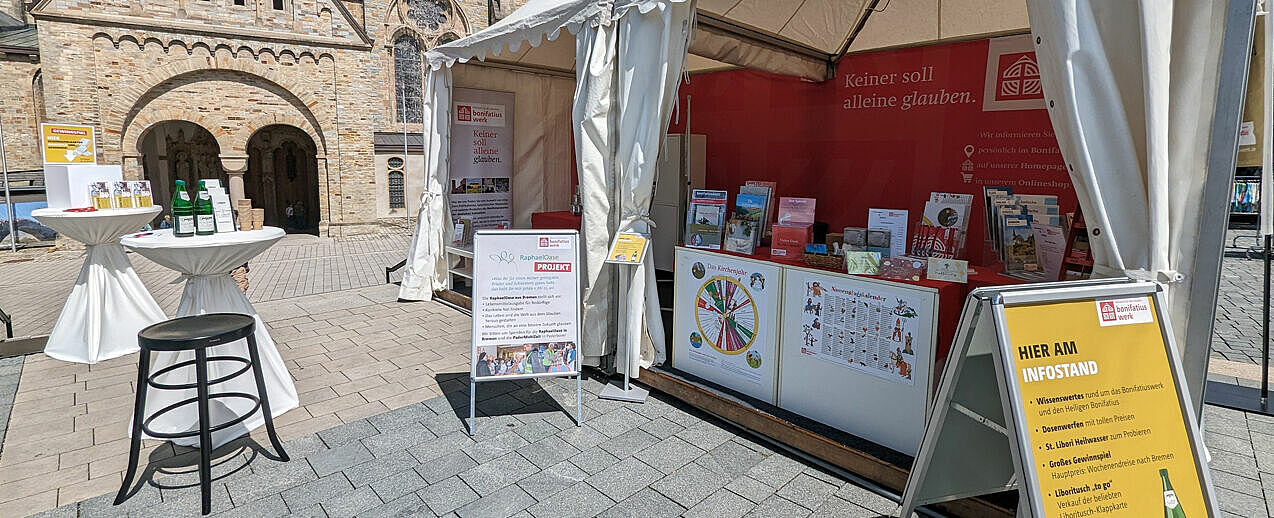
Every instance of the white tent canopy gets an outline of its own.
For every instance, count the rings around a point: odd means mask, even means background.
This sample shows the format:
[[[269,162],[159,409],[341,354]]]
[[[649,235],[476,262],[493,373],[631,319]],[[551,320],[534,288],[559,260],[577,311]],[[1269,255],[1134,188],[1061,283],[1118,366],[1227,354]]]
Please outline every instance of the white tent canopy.
[[[1233,69],[1245,74],[1252,7],[1247,5],[1244,31],[1244,1],[1113,2],[1078,0],[532,0],[492,27],[430,51],[426,106],[426,190],[399,297],[419,301],[446,286],[443,249],[448,221],[443,193],[447,172],[450,66],[476,59],[517,70],[549,70],[576,75],[573,123],[581,188],[585,203],[584,238],[587,255],[583,356],[592,362],[613,351],[612,272],[600,263],[611,238],[618,229],[646,230],[653,162],[672,107],[679,72],[745,67],[814,80],[825,80],[845,53],[1026,32],[1033,28],[1052,120],[1086,218],[1097,223],[1093,247],[1103,272],[1169,280],[1172,316],[1196,405],[1201,404],[1219,266],[1221,226],[1207,209],[1223,210],[1226,168],[1232,175],[1239,108],[1227,97],[1226,88],[1236,89],[1241,104],[1243,81],[1235,81]],[[652,267],[648,264],[635,275],[626,329],[644,329],[656,351],[647,360],[662,360],[662,334],[654,291],[645,285]],[[1238,52],[1243,66],[1224,66],[1223,59]],[[633,343],[644,333],[627,332],[631,352]],[[621,370],[637,365],[621,359]],[[1028,5],[1035,27],[1028,27]]]

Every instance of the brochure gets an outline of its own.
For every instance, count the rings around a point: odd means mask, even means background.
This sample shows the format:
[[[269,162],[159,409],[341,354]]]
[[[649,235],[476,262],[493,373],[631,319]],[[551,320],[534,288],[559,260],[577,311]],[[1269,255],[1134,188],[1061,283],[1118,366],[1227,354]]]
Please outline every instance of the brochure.
[[[754,222],[736,217],[728,220],[726,227],[726,238],[724,248],[726,251],[750,255],[754,253],[755,245],[755,236],[759,231],[759,222]]]
[[[750,194],[740,192],[736,197],[734,217],[745,221],[750,227],[754,227],[756,231],[748,231],[753,242],[751,246],[755,247],[761,243],[761,237],[764,227],[764,221],[767,199],[766,195]],[[747,189],[749,186],[744,186],[740,189]],[[760,187],[751,187],[755,190]]]
[[[810,198],[804,198],[780,197],[778,212],[779,212],[777,223],[788,225],[810,225],[814,223],[816,202],[816,199]]]
[[[688,212],[685,246],[695,248],[718,250],[722,248],[722,236],[727,197],[727,192],[722,190],[693,190]]]
[[[1041,270],[1048,279],[1054,280],[1058,279],[1067,243],[1066,234],[1062,227],[1037,223],[1033,223],[1032,228],[1035,238],[1037,257]]]
[[[1005,259],[1004,264],[1006,273],[1021,271],[1039,271],[1036,247],[1035,236],[1031,226],[1031,219],[1029,215],[1004,215],[1002,223],[1003,227]]]
[[[762,234],[757,238],[763,241],[768,239],[772,231],[772,225],[775,220],[777,186],[777,182],[756,181],[748,180],[740,190],[741,193],[756,194],[764,194],[766,197],[766,205],[764,215],[762,219]],[[759,240],[757,244],[762,244]]]
[[[905,255],[908,235],[908,211],[901,209],[881,209],[873,208],[869,210],[868,223],[868,229],[890,230],[890,257],[899,257]]]

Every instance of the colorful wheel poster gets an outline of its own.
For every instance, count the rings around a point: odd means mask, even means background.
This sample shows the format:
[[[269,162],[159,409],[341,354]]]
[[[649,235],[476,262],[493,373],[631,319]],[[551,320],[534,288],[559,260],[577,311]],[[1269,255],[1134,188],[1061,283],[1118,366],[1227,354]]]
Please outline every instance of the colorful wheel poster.
[[[781,294],[782,268],[772,263],[741,258],[719,253],[678,248],[676,254],[676,279],[674,309],[673,366],[677,369],[772,404],[776,402],[778,300]]]

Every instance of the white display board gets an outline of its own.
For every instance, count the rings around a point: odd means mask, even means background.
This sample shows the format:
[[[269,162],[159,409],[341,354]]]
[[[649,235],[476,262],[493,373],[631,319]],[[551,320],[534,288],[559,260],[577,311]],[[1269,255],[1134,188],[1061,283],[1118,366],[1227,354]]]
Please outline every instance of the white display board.
[[[938,294],[936,289],[796,267],[784,267],[780,353],[780,381],[778,406],[914,457],[922,439],[930,394],[935,349]]]
[[[514,168],[514,93],[462,88],[454,88],[453,95],[450,158],[449,207],[452,220],[469,219],[474,229],[511,228],[512,214],[511,182]]]
[[[579,339],[581,310],[578,231],[482,230],[475,235],[473,252],[472,343],[471,376],[475,381],[553,376],[576,376],[579,371]]]
[[[673,367],[772,404],[777,403],[779,301],[782,289],[782,267],[776,263],[741,258],[723,254],[678,247],[675,252],[676,276],[673,337]]]

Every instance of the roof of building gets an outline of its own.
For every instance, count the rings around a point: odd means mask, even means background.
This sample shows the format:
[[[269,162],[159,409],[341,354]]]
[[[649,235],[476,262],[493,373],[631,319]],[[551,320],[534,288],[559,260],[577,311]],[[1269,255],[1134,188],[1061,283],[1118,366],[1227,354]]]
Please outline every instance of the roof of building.
[[[0,52],[11,52],[37,54],[38,50],[37,30],[35,25],[28,25],[0,11]]]

